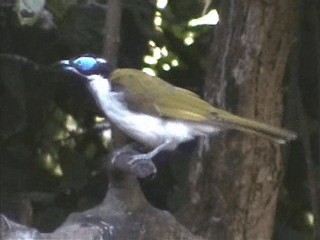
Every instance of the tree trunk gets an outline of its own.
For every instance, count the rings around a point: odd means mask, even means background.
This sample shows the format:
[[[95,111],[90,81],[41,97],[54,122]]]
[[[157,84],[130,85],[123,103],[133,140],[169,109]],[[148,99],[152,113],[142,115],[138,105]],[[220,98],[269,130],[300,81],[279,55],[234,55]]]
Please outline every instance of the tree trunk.
[[[238,1],[221,1],[220,16],[220,21],[214,33],[205,86],[205,96],[211,103],[236,113],[241,116],[257,120],[277,126],[281,126],[283,109],[283,77],[289,51],[294,39],[293,34],[296,27],[296,18],[297,12],[294,0],[272,1]],[[271,239],[272,235],[278,192],[281,184],[284,168],[284,162],[279,145],[267,140],[234,132],[229,132],[218,137],[211,142],[211,151],[200,161],[191,163],[190,182],[190,201],[181,218],[193,232],[203,235],[211,239]]]

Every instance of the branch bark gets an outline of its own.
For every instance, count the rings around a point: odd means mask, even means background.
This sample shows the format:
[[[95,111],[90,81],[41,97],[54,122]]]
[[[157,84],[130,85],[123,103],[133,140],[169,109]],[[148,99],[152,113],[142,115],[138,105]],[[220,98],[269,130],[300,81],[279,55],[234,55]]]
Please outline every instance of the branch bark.
[[[118,57],[118,53],[120,41],[120,28],[121,24],[122,6],[122,1],[120,0],[109,0],[108,3],[106,18],[105,27],[106,25],[106,32],[105,36],[106,36],[103,52],[103,56],[108,58],[110,64],[115,67],[117,64]]]

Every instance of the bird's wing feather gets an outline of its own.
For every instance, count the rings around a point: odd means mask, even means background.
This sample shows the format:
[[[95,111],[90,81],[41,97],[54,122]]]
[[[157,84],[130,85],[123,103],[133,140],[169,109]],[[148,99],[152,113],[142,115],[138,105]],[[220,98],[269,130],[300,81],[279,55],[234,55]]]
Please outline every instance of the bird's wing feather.
[[[150,76],[138,70],[132,69],[117,69],[110,77],[111,82],[130,89],[130,93],[126,93],[127,100],[135,105],[136,108],[143,110],[143,112],[154,115],[181,120],[201,122],[206,121],[210,116],[212,110],[212,106],[203,100],[196,94],[188,90],[176,87],[156,77]]]
[[[115,84],[131,89],[130,93],[125,94],[128,100],[134,104],[136,108],[142,110],[147,114],[169,118],[177,120],[190,121],[210,125],[224,129],[236,129],[241,131],[253,133],[257,135],[272,139],[281,143],[296,138],[296,134],[290,131],[272,126],[253,120],[240,117],[223,110],[215,108],[205,101],[201,99],[198,95],[188,90],[176,87],[164,81],[157,77],[150,76],[138,70],[132,69],[119,69],[112,73],[110,80]]]

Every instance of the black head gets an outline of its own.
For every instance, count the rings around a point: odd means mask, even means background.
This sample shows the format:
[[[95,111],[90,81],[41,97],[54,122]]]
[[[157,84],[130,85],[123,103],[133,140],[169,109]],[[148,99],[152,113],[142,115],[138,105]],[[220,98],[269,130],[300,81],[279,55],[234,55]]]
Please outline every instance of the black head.
[[[63,60],[58,63],[58,66],[63,68],[64,70],[68,71],[84,76],[97,75],[101,75],[105,77],[108,77],[110,73],[111,68],[108,63],[108,61],[102,58],[100,58],[94,55],[84,55],[68,60]]]
[[[104,59],[96,56],[87,54],[67,60],[63,60],[56,63],[52,66],[55,70],[56,79],[55,92],[56,101],[59,106],[67,112],[75,116],[80,116],[90,114],[97,114],[101,115],[103,114],[97,105],[93,95],[88,89],[88,80],[90,80],[89,76],[95,75],[99,75],[105,78],[108,78],[111,70],[110,64]]]

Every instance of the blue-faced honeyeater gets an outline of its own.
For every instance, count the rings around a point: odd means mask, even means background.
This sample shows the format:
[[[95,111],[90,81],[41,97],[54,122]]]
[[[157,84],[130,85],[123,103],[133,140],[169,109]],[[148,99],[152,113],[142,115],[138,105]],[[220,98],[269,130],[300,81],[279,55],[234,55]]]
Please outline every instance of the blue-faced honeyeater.
[[[73,59],[60,61],[59,64],[64,70],[76,75],[85,82],[98,107],[104,115],[124,133],[138,142],[148,147],[152,150],[145,154],[139,154],[132,157],[134,161],[141,159],[150,159],[162,150],[175,150],[180,144],[198,137],[211,135],[222,130],[233,129],[267,138],[282,144],[287,142],[296,138],[296,134],[288,130],[272,126],[253,120],[240,117],[223,110],[214,107],[207,102],[203,100],[196,94],[188,90],[174,86],[157,77],[148,75],[140,70],[123,68],[110,72],[110,67],[107,60],[91,55],[84,55]]]

